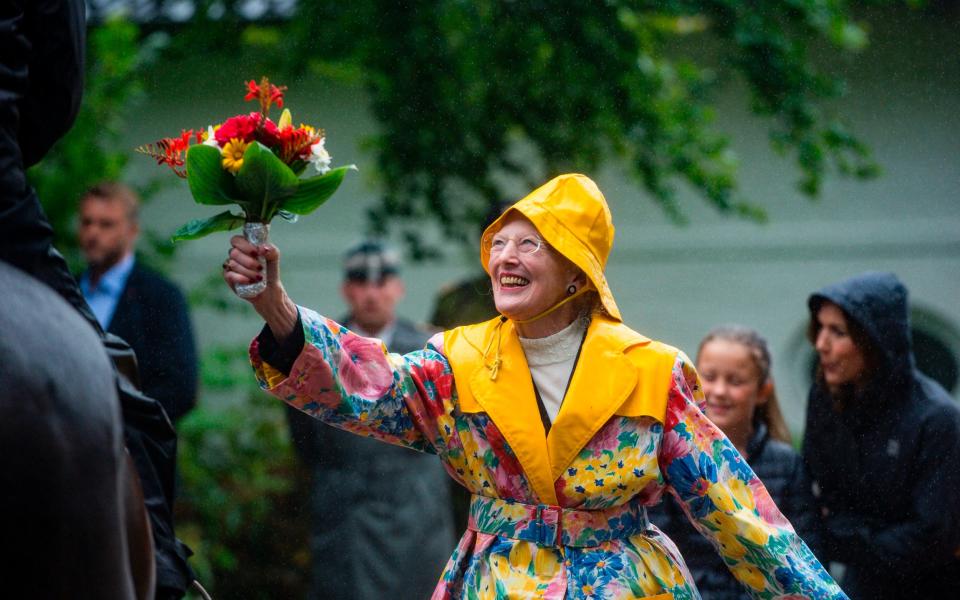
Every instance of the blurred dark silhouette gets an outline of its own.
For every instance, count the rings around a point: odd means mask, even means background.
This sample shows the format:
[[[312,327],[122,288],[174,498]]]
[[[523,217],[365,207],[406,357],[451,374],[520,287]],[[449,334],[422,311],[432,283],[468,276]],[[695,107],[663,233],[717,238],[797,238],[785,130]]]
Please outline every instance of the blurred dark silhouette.
[[[82,317],[51,289],[13,267],[0,262],[0,286],[8,291],[0,313],[0,470],[0,526],[0,568],[5,596],[20,598],[153,598],[155,574],[152,538],[138,478],[124,446],[122,424],[113,369],[100,340]]]
[[[25,169],[38,162],[58,139],[69,130],[79,109],[84,85],[85,4],[78,0],[39,0],[32,2],[2,2],[0,10],[0,186],[0,259],[45,283],[75,308],[101,339],[118,370],[115,379],[123,420],[125,441],[139,475],[150,520],[155,547],[158,599],[180,598],[194,577],[186,561],[189,551],[174,537],[172,514],[177,437],[160,403],[140,393],[135,356],[125,342],[104,332],[87,305],[62,256],[52,246],[53,231],[31,186],[27,182]],[[42,355],[33,358],[39,362],[50,358]],[[23,486],[16,486],[20,493],[28,493]],[[89,352],[102,352],[99,344]]]

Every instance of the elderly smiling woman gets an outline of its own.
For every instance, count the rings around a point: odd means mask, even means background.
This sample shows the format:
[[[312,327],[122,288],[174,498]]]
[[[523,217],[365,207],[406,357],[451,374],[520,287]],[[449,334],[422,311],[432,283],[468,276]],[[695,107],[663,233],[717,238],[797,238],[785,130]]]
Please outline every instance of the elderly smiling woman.
[[[614,234],[608,205],[593,181],[581,175],[560,175],[508,209],[482,236],[481,260],[490,275],[499,318],[435,335],[423,350],[402,356],[388,353],[378,340],[359,337],[330,319],[296,305],[286,296],[278,276],[278,253],[274,247],[255,247],[235,236],[223,277],[232,286],[258,278],[258,256],[266,257],[270,286],[251,302],[268,324],[249,350],[260,385],[289,404],[338,428],[438,455],[451,476],[472,493],[469,524],[439,580],[432,598],[700,598],[676,546],[647,520],[645,507],[658,503],[664,491],[676,495],[695,528],[711,541],[734,575],[757,598],[846,598],[770,499],[768,493],[730,442],[701,412],[702,394],[695,369],[681,351],[638,334],[624,325],[603,272]]]

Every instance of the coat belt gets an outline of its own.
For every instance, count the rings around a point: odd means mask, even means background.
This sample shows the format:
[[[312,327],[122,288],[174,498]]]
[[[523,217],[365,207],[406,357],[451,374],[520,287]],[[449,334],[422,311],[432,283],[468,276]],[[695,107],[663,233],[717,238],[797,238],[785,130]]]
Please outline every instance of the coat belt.
[[[627,538],[644,532],[649,526],[646,509],[635,499],[614,507],[590,510],[567,508],[545,504],[528,504],[506,499],[492,498],[473,494],[471,500],[468,528],[474,531],[528,541],[544,546],[593,547],[610,540]]]

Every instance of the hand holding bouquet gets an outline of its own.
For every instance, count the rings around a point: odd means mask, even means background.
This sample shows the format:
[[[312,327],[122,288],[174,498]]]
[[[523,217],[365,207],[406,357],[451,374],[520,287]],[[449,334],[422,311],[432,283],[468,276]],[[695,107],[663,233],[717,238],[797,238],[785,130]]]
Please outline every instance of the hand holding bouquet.
[[[294,222],[298,215],[309,214],[331,197],[352,165],[331,169],[323,130],[304,124],[294,128],[290,109],[284,109],[277,123],[268,118],[271,107],[283,108],[283,94],[286,88],[273,85],[264,77],[260,82],[248,81],[245,101],[259,100],[260,111],[230,117],[220,124],[208,126],[206,130],[183,130],[180,136],[141,146],[137,150],[168,166],[179,176],[186,178],[193,198],[198,204],[219,205],[237,205],[240,213],[228,210],[209,218],[192,220],[178,229],[171,238],[175,241],[200,238],[216,231],[230,230],[243,226],[245,236],[255,244],[265,243],[271,220],[278,215]],[[257,295],[266,287],[266,280],[247,286],[236,286],[238,295],[249,298]],[[309,167],[319,173],[311,177],[300,178]]]

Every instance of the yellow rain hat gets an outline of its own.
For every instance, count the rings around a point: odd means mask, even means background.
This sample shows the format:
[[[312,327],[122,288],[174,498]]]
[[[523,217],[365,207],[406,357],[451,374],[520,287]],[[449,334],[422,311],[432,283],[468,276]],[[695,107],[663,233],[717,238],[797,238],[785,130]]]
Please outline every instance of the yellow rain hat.
[[[564,174],[554,178],[511,206],[485,230],[483,236],[491,235],[499,231],[508,215],[516,210],[531,222],[550,246],[582,270],[598,293],[602,304],[609,316],[618,321],[623,321],[604,275],[604,270],[614,238],[614,228],[610,211],[603,195],[592,179],[580,174]],[[488,270],[489,253],[481,244],[481,259],[484,270]]]

